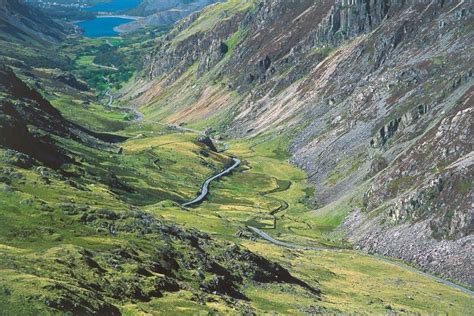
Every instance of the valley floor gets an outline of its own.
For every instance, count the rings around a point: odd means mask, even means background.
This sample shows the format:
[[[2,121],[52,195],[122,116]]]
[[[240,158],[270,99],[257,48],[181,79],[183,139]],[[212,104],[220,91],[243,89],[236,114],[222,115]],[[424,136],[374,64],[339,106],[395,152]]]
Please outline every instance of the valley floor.
[[[209,234],[215,239],[233,242],[267,258],[279,262],[293,274],[308,284],[321,289],[321,296],[317,298],[308,294],[300,288],[276,284],[247,284],[242,291],[251,300],[246,303],[257,311],[277,311],[283,313],[299,313],[320,311],[361,312],[385,313],[389,310],[400,312],[432,312],[466,315],[470,313],[472,296],[401,267],[352,250],[334,230],[344,217],[338,212],[320,217],[313,215],[306,203],[312,189],[305,181],[304,173],[288,164],[283,137],[269,136],[255,140],[231,141],[229,151],[224,154],[211,153],[209,157],[202,156],[204,148],[195,142],[196,134],[168,131],[164,127],[144,122],[130,124],[125,134],[132,137],[122,144],[124,155],[95,153],[99,162],[93,169],[114,170],[118,177],[135,187],[139,193],[122,193],[119,197],[101,185],[86,184],[88,191],[79,191],[59,179],[50,179],[50,184],[39,187],[33,185],[45,181],[40,172],[15,170],[20,180],[10,184],[15,190],[4,194],[9,199],[2,199],[3,208],[11,211],[2,215],[0,280],[5,284],[0,302],[5,302],[6,293],[22,293],[13,300],[21,305],[31,292],[41,296],[45,288],[40,284],[49,282],[47,277],[38,278],[33,270],[21,268],[39,262],[54,264],[57,253],[77,246],[89,249],[114,248],[119,244],[134,244],[127,236],[114,235],[106,231],[98,233],[85,227],[63,212],[91,207],[90,202],[112,209],[137,206],[157,218],[176,223],[186,228],[194,228]],[[213,303],[197,304],[192,301],[190,292],[182,291],[144,302],[120,303],[124,314],[149,313],[182,313],[215,310],[223,312],[243,308],[238,305],[232,307],[216,295]],[[197,206],[184,209],[178,203],[193,198],[206,177],[222,169],[232,155],[242,159],[242,165],[231,175],[211,184],[209,199]],[[246,226],[258,227],[275,238],[297,244],[333,248],[329,250],[290,249],[273,245],[256,237],[246,230]],[[31,218],[32,208],[44,209],[51,205],[51,210],[40,212]],[[52,214],[62,214],[57,221],[50,222]],[[34,234],[25,235],[29,228]],[[2,165],[2,170],[7,170],[8,166]]]
[[[265,135],[258,139],[230,142],[229,150],[223,156],[242,158],[242,165],[232,175],[212,182],[209,199],[195,207],[188,208],[147,206],[147,211],[187,227],[195,228],[208,233],[216,238],[235,242],[261,255],[281,263],[290,271],[309,284],[316,284],[323,290],[321,300],[301,296],[294,290],[286,290],[276,286],[263,289],[251,287],[244,292],[251,298],[253,307],[261,311],[273,310],[285,313],[292,313],[318,311],[322,307],[330,311],[355,312],[353,311],[382,313],[391,310],[402,312],[425,312],[430,310],[456,314],[468,313],[472,292],[451,288],[402,265],[377,258],[353,250],[341,238],[336,230],[347,211],[343,209],[330,214],[314,215],[307,204],[313,189],[305,180],[305,173],[287,163],[286,143],[283,136]],[[181,141],[169,142],[164,137],[149,137],[139,141],[135,140],[125,143],[124,148],[137,149],[144,141],[150,147],[179,151]],[[251,234],[249,228],[254,226],[279,239],[306,247],[294,249],[273,245]],[[179,133],[173,137],[183,138],[193,134]]]
[[[329,212],[313,212],[310,201],[315,189],[306,180],[306,173],[290,164],[285,135],[270,133],[255,138],[228,141],[228,150],[222,153],[214,152],[198,141],[195,133],[144,120],[130,121],[130,112],[93,103],[86,108],[75,98],[57,93],[50,100],[68,119],[103,132],[111,132],[129,138],[122,143],[93,148],[72,140],[57,137],[56,141],[77,160],[58,171],[36,165],[25,168],[19,164],[22,158],[0,148],[0,209],[0,315],[41,314],[71,310],[82,304],[86,312],[92,310],[112,314],[136,315],[157,314],[244,313],[248,312],[293,314],[336,313],[367,313],[371,314],[402,313],[472,315],[472,294],[443,284],[400,265],[353,250],[338,228],[349,211],[349,203],[334,205]],[[216,260],[224,267],[211,268],[226,276],[233,270],[256,269],[239,250],[234,250],[234,244],[279,264],[298,280],[292,283],[280,280],[265,282],[240,280],[239,295],[221,294],[226,284],[212,282],[212,275],[198,266]],[[204,180],[228,166],[234,156],[242,162],[231,174],[212,182],[207,199],[200,204],[181,207],[183,203],[194,198]],[[276,240],[305,247],[281,247],[260,238],[248,226],[261,230]],[[148,263],[155,260],[157,251],[168,260],[154,271]],[[177,269],[175,257],[190,268]],[[231,249],[229,259],[222,253],[223,249]]]

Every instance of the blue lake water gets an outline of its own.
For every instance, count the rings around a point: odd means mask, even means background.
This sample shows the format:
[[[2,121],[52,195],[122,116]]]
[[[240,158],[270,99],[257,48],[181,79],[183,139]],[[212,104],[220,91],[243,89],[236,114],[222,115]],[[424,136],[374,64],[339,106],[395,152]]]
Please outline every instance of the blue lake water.
[[[138,6],[143,0],[113,0],[109,2],[99,3],[92,7],[88,8],[84,9],[88,11],[103,12],[117,12],[132,9]]]
[[[97,17],[91,20],[83,21],[76,23],[80,28],[84,30],[84,35],[87,37],[96,37],[115,36],[119,34],[113,29],[117,26],[126,23],[134,21],[130,19],[111,17]]]
[[[129,19],[113,17],[107,18],[97,17],[94,19],[76,23],[80,28],[84,30],[84,35],[88,37],[94,37],[115,36],[119,34],[114,31],[114,27],[133,21]],[[136,7],[144,0],[112,0],[108,2],[99,3],[94,6],[83,9],[86,11],[117,13],[119,13]]]

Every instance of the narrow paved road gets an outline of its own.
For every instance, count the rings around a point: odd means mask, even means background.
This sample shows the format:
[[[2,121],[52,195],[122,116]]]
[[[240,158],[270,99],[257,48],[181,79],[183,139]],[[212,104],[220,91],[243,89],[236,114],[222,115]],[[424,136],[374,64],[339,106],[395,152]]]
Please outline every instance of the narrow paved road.
[[[114,98],[112,94],[110,93],[110,89],[109,89],[105,92],[105,96],[108,96],[109,98],[109,100],[107,104],[107,107],[110,107],[108,108],[112,107],[113,102]]]
[[[175,124],[171,124],[159,123],[167,126],[169,126],[168,127],[183,131],[185,131],[198,134],[204,136],[205,136],[205,133],[202,131],[185,127]]]
[[[209,178],[203,183],[201,187],[200,194],[194,199],[181,205],[183,207],[185,207],[193,205],[201,202],[208,195],[209,191],[209,186],[211,182],[219,178],[228,174],[233,170],[238,167],[241,163],[241,161],[240,160],[236,158],[232,158],[232,160],[233,164],[229,167],[218,174],[215,175]]]
[[[472,296],[474,296],[474,291],[446,280],[440,278],[425,272],[416,269],[404,263],[381,256],[377,255],[373,255],[371,256],[380,260],[397,266],[426,277],[434,280],[440,283],[450,287],[461,291]]]
[[[118,71],[119,69],[112,65],[113,66],[108,66],[97,64],[93,62],[92,61],[91,65],[96,67],[105,69],[114,71]]]
[[[442,284],[461,291],[474,297],[474,291],[451,282],[440,278],[425,272],[421,271],[401,262],[394,260],[389,259],[385,257],[377,255],[368,255],[374,258],[410,271],[422,276],[429,278],[438,282]],[[318,250],[341,251],[333,248],[315,247],[307,247],[285,242],[277,240],[273,238],[266,233],[259,229],[251,226],[247,226],[250,230],[263,239],[273,244],[283,247],[295,249],[310,250]]]
[[[148,120],[144,120],[151,123],[153,123],[158,124],[169,128],[174,129],[185,132],[189,132],[197,134],[202,136],[206,136],[205,132],[194,129],[181,126],[176,124],[164,123],[156,121]],[[214,138],[210,137],[213,142],[213,143],[222,145],[222,148],[218,149],[217,151],[218,153],[222,153],[228,150],[229,146],[228,144]],[[143,120],[143,114],[137,111],[137,112],[141,114]]]
[[[271,237],[271,236],[259,229],[251,226],[246,226],[257,235],[263,239],[266,240],[271,243],[276,245],[288,248],[296,249],[309,250],[332,250],[334,249],[322,247],[312,247],[302,246],[277,240]]]
[[[232,158],[232,165],[221,172],[205,180],[205,181],[202,185],[198,196],[192,200],[181,205],[183,207],[191,206],[192,205],[197,204],[203,201],[205,197],[209,194],[209,186],[211,182],[219,178],[228,174],[242,163],[238,158]],[[145,121],[169,127],[170,128],[187,132],[189,132],[204,136],[206,135],[204,132],[197,130],[180,126],[175,124],[168,124],[156,121],[148,120],[145,119],[143,114],[136,109],[132,109],[136,117],[134,121]],[[229,148],[228,144],[213,139],[211,140],[218,143],[223,144],[223,149],[217,151],[220,153],[224,152]],[[110,92],[107,90],[106,95]],[[113,102],[113,97],[109,94],[112,99]]]
[[[370,255],[371,257],[402,268],[417,274],[431,279],[437,282],[472,296],[474,296],[474,291],[446,280],[440,278],[425,272],[421,271],[401,262],[377,255]],[[202,184],[200,193],[197,197],[190,201],[182,204],[181,206],[184,207],[190,206],[202,202],[209,193],[209,186],[211,182],[219,178],[228,174],[240,165],[242,161],[237,158],[232,158],[233,164],[229,167],[221,172],[209,178]],[[318,247],[297,245],[275,239],[261,230],[255,227],[247,226],[249,229],[261,238],[275,245],[287,248],[306,250],[324,250],[336,252],[342,251],[336,248]],[[159,122],[150,121],[150,122],[168,126],[169,127],[184,131],[192,132],[201,135],[206,135],[201,131],[200,131],[172,124],[167,124]],[[144,120],[144,116],[139,111],[134,110],[138,115],[138,121]],[[222,143],[224,146],[224,151],[229,148],[228,144]],[[112,101],[113,103],[113,97],[109,92]]]

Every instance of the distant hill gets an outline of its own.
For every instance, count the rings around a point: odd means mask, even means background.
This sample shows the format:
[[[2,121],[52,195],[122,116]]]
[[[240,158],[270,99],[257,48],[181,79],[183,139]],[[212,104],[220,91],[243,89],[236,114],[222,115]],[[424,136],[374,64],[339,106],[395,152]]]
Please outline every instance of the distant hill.
[[[47,16],[40,10],[32,7],[17,0],[0,0],[0,64],[5,64],[14,65],[20,67],[27,65],[32,66],[43,66],[58,67],[66,65],[67,61],[51,53],[52,45],[59,42],[66,37],[64,27]]]
[[[146,26],[154,26],[171,25],[194,12],[198,11],[207,6],[222,1],[218,0],[145,0],[136,8],[128,11],[128,14],[146,17],[144,19],[123,25],[118,28],[121,31],[126,32],[133,31]]]
[[[153,14],[176,11],[183,11],[198,10],[203,7],[217,2],[222,2],[222,0],[144,0],[138,7],[130,11],[137,15],[148,16]]]
[[[8,41],[33,41],[34,43],[39,42],[53,42],[61,40],[64,36],[62,26],[53,21],[40,11],[22,3],[17,0],[0,0],[0,39]]]

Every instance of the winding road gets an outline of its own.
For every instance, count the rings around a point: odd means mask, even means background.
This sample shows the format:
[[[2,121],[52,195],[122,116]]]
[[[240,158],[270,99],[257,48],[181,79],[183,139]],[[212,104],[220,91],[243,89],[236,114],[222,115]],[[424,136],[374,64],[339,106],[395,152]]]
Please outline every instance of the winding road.
[[[474,291],[446,280],[440,278],[428,273],[421,271],[401,262],[394,260],[378,255],[368,255],[374,258],[399,267],[417,274],[431,279],[437,282],[450,287],[461,291],[469,295],[474,296]],[[306,250],[326,250],[336,252],[341,250],[332,248],[318,247],[308,247],[285,242],[284,241],[276,240],[266,233],[259,229],[251,226],[246,227],[261,238],[267,241],[272,244],[286,248]],[[365,255],[369,254],[363,253]]]
[[[156,123],[167,126],[167,127],[182,131],[187,132],[195,133],[200,135],[205,136],[206,134],[202,131],[201,131],[194,129],[185,127],[175,124],[170,124],[154,122]]]
[[[105,96],[108,96],[109,98],[109,100],[106,106],[110,108],[112,107],[113,102],[114,98],[112,94],[110,93],[110,89],[105,92]]]
[[[271,236],[259,229],[251,226],[247,226],[247,228],[251,230],[254,233],[263,239],[273,244],[287,248],[297,249],[308,250],[331,250],[336,251],[335,249],[322,247],[312,247],[302,246],[274,239]]]
[[[232,165],[219,173],[205,180],[200,189],[199,195],[192,200],[185,203],[181,204],[182,207],[186,207],[194,205],[199,203],[203,201],[209,193],[209,186],[211,182],[220,178],[228,174],[237,167],[241,165],[241,160],[233,157],[232,160]],[[175,124],[170,124],[154,121],[148,121],[148,122],[166,126],[170,128],[186,132],[189,132],[204,136],[206,136],[205,132],[190,128],[185,127]],[[217,151],[217,152],[221,153],[229,149],[229,145],[211,138],[212,141],[223,145],[223,148]],[[144,120],[144,116],[139,111],[135,110],[134,111],[140,114],[140,120]]]
[[[240,159],[235,158],[231,158],[233,163],[232,165],[221,172],[209,178],[202,184],[201,188],[200,193],[197,197],[190,201],[182,204],[181,206],[184,207],[190,206],[202,202],[208,194],[209,192],[209,186],[211,182],[219,178],[228,174],[233,170],[238,167],[241,163]]]
[[[431,274],[421,271],[401,262],[378,255],[368,255],[374,258],[399,267],[417,274],[431,279],[439,283],[460,291],[469,295],[474,296],[474,291],[446,280],[440,278]],[[183,207],[188,207],[202,202],[206,198],[209,193],[209,187],[212,181],[216,180],[230,173],[235,169],[240,166],[241,160],[232,156],[232,165],[219,173],[206,179],[202,185],[198,196],[192,200],[180,205]],[[255,227],[250,226],[246,226],[248,229],[261,238],[272,244],[282,247],[293,249],[324,251],[340,252],[342,250],[335,248],[307,246],[299,245],[275,239],[263,231]],[[150,121],[150,122],[165,125],[171,128],[184,131],[191,132],[201,135],[206,135],[201,131],[192,129],[173,124],[168,124]],[[137,114],[137,121],[145,120],[143,114],[136,110],[132,110]],[[107,89],[106,95],[110,97],[108,106],[111,106],[113,101],[113,97]],[[229,147],[226,143],[221,142],[224,147],[220,152],[226,151]],[[365,255],[369,254],[363,253]]]
[[[91,65],[96,67],[105,69],[114,71],[118,71],[119,69],[112,65],[113,66],[108,66],[97,64],[93,62],[92,61]]]

